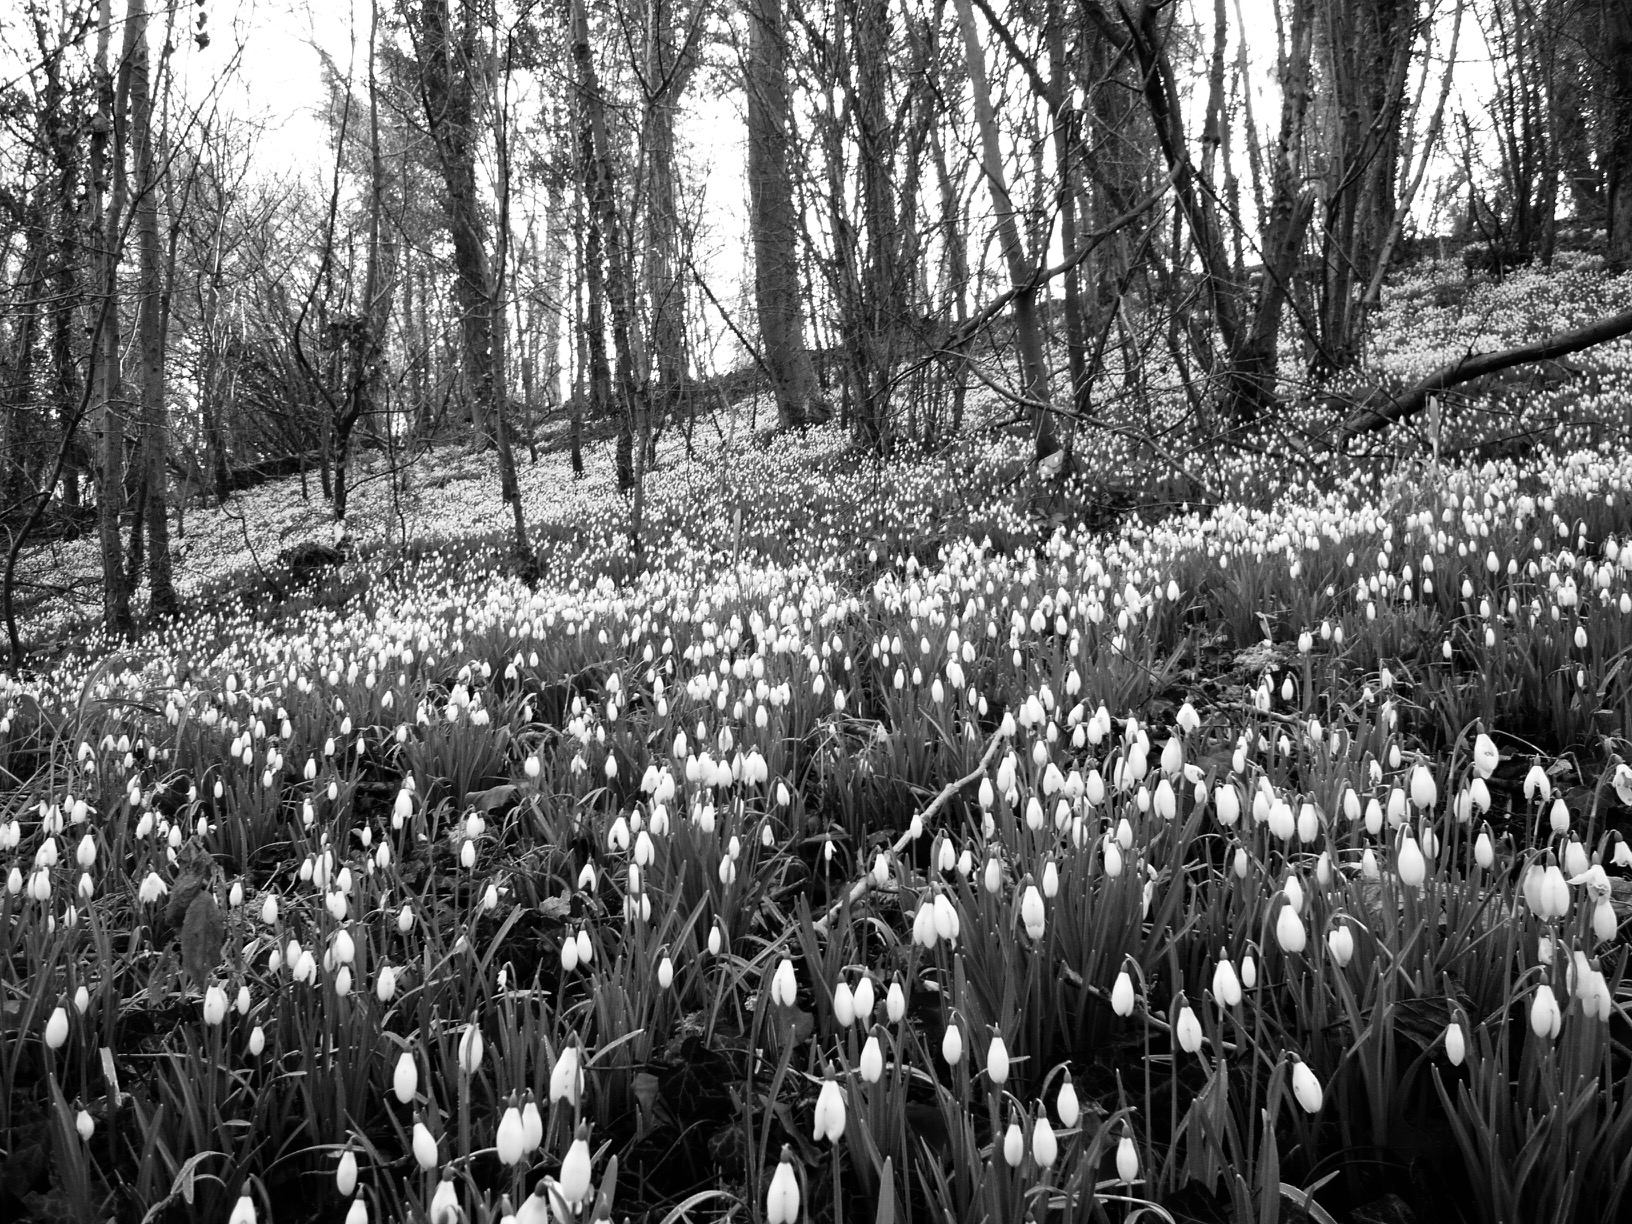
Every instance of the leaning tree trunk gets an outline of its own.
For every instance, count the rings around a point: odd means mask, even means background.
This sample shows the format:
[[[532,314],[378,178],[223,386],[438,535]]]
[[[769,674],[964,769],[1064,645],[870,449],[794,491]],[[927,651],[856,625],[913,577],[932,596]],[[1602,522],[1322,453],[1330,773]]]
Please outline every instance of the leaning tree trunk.
[[[746,69],[750,227],[754,257],[754,289],[759,325],[761,358],[769,374],[777,402],[779,426],[786,428],[803,424],[819,415],[815,369],[804,341],[797,245],[799,221],[793,198],[789,164],[789,132],[791,108],[786,69],[784,12],[781,0],[750,0],[748,5],[749,53]]]
[[[975,118],[981,141],[983,170],[997,213],[998,238],[1015,292],[1012,303],[1021,372],[1021,391],[1033,415],[1034,456],[1040,459],[1058,449],[1052,418],[1048,370],[1034,288],[1028,288],[1033,278],[1022,243],[1003,168],[1001,144],[987,80],[983,52],[970,0],[955,0],[963,36]]]

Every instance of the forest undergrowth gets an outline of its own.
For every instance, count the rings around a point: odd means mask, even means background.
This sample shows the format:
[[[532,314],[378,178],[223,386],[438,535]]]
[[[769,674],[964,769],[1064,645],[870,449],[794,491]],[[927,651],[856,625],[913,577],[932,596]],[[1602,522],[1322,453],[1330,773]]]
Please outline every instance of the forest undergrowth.
[[[1556,376],[1496,384],[1353,455],[1316,450],[1314,417],[1187,463],[1207,483],[1169,484],[1175,435],[1079,429],[1069,476],[1041,481],[1021,440],[977,428],[936,451],[860,460],[833,426],[760,441],[740,421],[669,432],[651,476],[644,549],[634,557],[605,454],[576,482],[555,450],[521,473],[542,575],[532,586],[510,572],[488,456],[436,450],[402,479],[376,460],[354,494],[347,559],[295,583],[277,554],[331,530],[292,479],[190,510],[177,573],[187,615],[128,644],[80,631],[68,606],[30,626],[52,661],[4,681],[0,831],[0,1215],[132,1220],[654,1220],[1594,1220],[1618,1218],[1632,1173],[1626,921],[1632,914],[1632,519],[1625,341]],[[1406,280],[1380,322],[1376,368],[1397,379],[1626,294],[1625,279],[1570,265],[1448,296]],[[80,544],[29,559],[71,573]]]

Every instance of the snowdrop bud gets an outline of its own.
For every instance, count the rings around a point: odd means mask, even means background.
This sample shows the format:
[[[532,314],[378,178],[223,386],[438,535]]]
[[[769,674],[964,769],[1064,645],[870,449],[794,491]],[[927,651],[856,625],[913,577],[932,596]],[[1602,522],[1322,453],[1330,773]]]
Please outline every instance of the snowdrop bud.
[[[1039,1106],[1032,1137],[1032,1152],[1034,1160],[1040,1168],[1049,1169],[1056,1160],[1058,1153],[1058,1141],[1044,1110]]]
[[[58,1051],[66,1042],[69,1031],[69,1019],[65,1008],[59,1004],[51,1014],[47,1022],[44,1033],[44,1039],[49,1049]]]
[[[344,1224],[368,1224],[368,1212],[366,1202],[361,1198],[354,1198],[345,1217]]]
[[[1000,1034],[994,1034],[987,1049],[986,1070],[993,1084],[1000,1086],[1006,1082],[1010,1069],[1010,1061],[1006,1046]]]
[[[1125,968],[1119,974],[1113,985],[1110,1002],[1114,1013],[1123,1018],[1130,1016],[1134,1010],[1135,998],[1134,986],[1130,975]]]
[[[1460,1066],[1464,1060],[1466,1051],[1464,1033],[1461,1025],[1454,1020],[1447,1025],[1444,1037],[1447,1058],[1453,1066]]]
[[[1080,1117],[1080,1103],[1070,1073],[1066,1072],[1056,1100],[1056,1108],[1062,1124],[1068,1129],[1075,1128]]]
[[[1289,953],[1299,953],[1304,950],[1307,940],[1305,928],[1296,911],[1289,904],[1281,907],[1277,918],[1276,929],[1277,942],[1283,951]]]
[[[1437,801],[1437,787],[1432,772],[1420,762],[1413,767],[1410,779],[1410,799],[1420,809],[1426,810],[1433,807]]]
[[[876,1084],[883,1074],[883,1058],[881,1045],[876,1031],[870,1034],[862,1052],[859,1063],[859,1072],[864,1081]]]
[[[1351,962],[1355,950],[1354,938],[1350,929],[1346,924],[1337,926],[1327,934],[1327,945],[1333,959],[1341,969],[1345,967]]]
[[[406,1104],[413,1100],[417,1089],[417,1065],[411,1053],[405,1051],[400,1056],[393,1075],[393,1089],[399,1102]]]
[[[1012,1114],[1004,1139],[1003,1152],[1005,1161],[1011,1168],[1019,1166],[1024,1156],[1024,1138],[1016,1115]]]
[[[436,1168],[438,1161],[438,1147],[436,1141],[422,1120],[417,1119],[413,1128],[412,1149],[416,1160],[422,1170],[428,1172]]]
[[[1554,799],[1549,814],[1549,825],[1553,834],[1562,834],[1568,832],[1570,825],[1570,813],[1562,797]]]
[[[1028,876],[1020,907],[1020,914],[1028,935],[1032,940],[1041,940],[1045,932],[1045,916],[1043,900],[1035,884],[1031,883]]]
[[[1323,1089],[1313,1072],[1303,1061],[1294,1056],[1292,1072],[1292,1087],[1294,1095],[1300,1106],[1309,1114],[1319,1113],[1323,1103]]]
[[[94,1133],[95,1127],[94,1120],[88,1111],[82,1108],[77,1112],[75,1123],[76,1130],[83,1142],[89,1142]]]
[[[229,1217],[228,1224],[257,1224],[257,1214],[253,1203],[247,1191],[237,1201]]]
[[[253,1057],[259,1057],[264,1048],[265,1038],[263,1027],[256,1025],[251,1032],[247,1044],[248,1053]]]
[[[891,1022],[899,1024],[905,1015],[906,1007],[906,996],[900,980],[898,976],[890,985],[886,998],[886,1012]]]
[[[946,1025],[941,1044],[942,1056],[949,1066],[956,1066],[961,1061],[963,1054],[963,1044],[960,1028],[954,1020]]]
[[[1402,884],[1408,887],[1420,887],[1423,883],[1426,873],[1426,862],[1422,851],[1416,840],[1407,829],[1402,835],[1396,859],[1396,869]]]
[[[1203,1035],[1199,1021],[1189,1003],[1182,1003],[1174,1026],[1174,1034],[1182,1050],[1188,1053],[1195,1053],[1200,1049]]]
[[[206,989],[202,1010],[204,1022],[211,1027],[221,1024],[228,1008],[228,1002],[225,991],[219,984],[213,984]]]
[[[339,1193],[344,1197],[349,1197],[354,1193],[358,1178],[358,1167],[355,1154],[349,1146],[341,1154],[336,1171],[336,1182]]]
[[[460,1040],[458,1051],[460,1068],[466,1075],[474,1075],[482,1060],[485,1050],[485,1043],[474,1016]]]

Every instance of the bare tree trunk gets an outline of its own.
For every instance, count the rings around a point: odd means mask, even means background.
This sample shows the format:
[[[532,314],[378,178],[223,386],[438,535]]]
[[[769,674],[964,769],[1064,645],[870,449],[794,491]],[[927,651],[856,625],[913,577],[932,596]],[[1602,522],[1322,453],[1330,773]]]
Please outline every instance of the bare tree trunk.
[[[797,244],[799,222],[794,205],[789,163],[789,129],[791,110],[785,62],[785,27],[782,0],[748,0],[749,52],[746,71],[750,224],[754,255],[755,295],[760,337],[760,356],[772,380],[780,427],[789,429],[824,415],[818,404],[815,371],[804,340]]]
[[[1607,167],[1607,256],[1611,265],[1620,268],[1632,268],[1632,0],[1600,0],[1603,55],[1609,66],[1607,96],[1604,101],[1604,147],[1607,155],[1602,160]]]
[[[147,0],[129,0],[127,19],[133,45],[130,79],[132,151],[137,171],[136,226],[139,272],[137,333],[141,373],[141,445],[145,501],[142,507],[147,533],[151,609],[155,617],[170,618],[179,610],[169,549],[167,503],[168,415],[165,404],[162,279],[158,218],[158,171],[154,146],[152,80],[147,31],[148,21]]]
[[[610,308],[619,393],[622,403],[619,440],[618,473],[620,490],[635,492],[630,541],[635,552],[640,552],[640,472],[634,460],[634,439],[641,438],[640,457],[643,464],[646,420],[643,372],[637,368],[633,284],[623,243],[614,187],[613,165],[602,94],[591,54],[588,18],[582,0],[568,0],[572,51],[578,74],[578,96],[583,112],[586,143],[584,169],[586,200],[601,237],[606,263],[606,286]]]
[[[489,433],[498,453],[502,497],[513,508],[513,551],[519,560],[530,553],[499,381],[493,274],[489,264],[486,227],[475,182],[476,18],[468,3],[462,13],[462,26],[458,43],[451,38],[448,0],[424,0],[416,15],[421,98],[437,153],[445,188],[445,206],[456,267],[455,295],[460,308],[466,372],[479,430]]]
[[[116,640],[128,638],[133,629],[130,605],[130,587],[125,568],[121,538],[121,518],[124,508],[124,415],[121,404],[123,392],[120,368],[121,328],[116,271],[129,184],[124,162],[127,132],[123,108],[127,96],[133,29],[125,25],[117,91],[108,61],[112,22],[111,0],[100,0],[97,59],[98,107],[91,144],[93,263],[92,279],[99,302],[100,325],[93,332],[92,359],[93,400],[102,410],[102,467],[98,497],[99,530],[103,568],[103,617],[105,631]],[[104,209],[103,193],[109,189],[108,170],[110,136],[112,169],[111,198]]]
[[[1034,289],[1026,288],[1033,279],[1021,238],[1002,163],[1002,151],[987,80],[983,52],[970,0],[955,0],[964,42],[976,125],[979,130],[983,154],[982,167],[996,210],[999,241],[1015,292],[1012,305],[1021,370],[1021,391],[1032,411],[1035,456],[1040,459],[1058,449],[1053,423],[1048,371]]]

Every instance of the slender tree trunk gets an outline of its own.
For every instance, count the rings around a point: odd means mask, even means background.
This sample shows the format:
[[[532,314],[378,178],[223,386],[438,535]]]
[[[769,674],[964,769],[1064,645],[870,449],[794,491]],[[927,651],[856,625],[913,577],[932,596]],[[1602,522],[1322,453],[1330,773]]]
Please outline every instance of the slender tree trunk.
[[[148,22],[147,0],[129,0],[127,22],[132,31],[133,57],[130,69],[130,97],[132,149],[137,171],[136,227],[139,273],[137,333],[141,373],[142,466],[145,497],[142,509],[146,521],[151,608],[155,617],[169,619],[178,611],[169,546],[167,471],[169,421],[165,399],[163,325],[163,279],[158,218],[158,174],[153,125],[152,76],[147,34]]]
[[[749,217],[754,259],[754,286],[760,338],[760,355],[771,380],[781,428],[799,426],[824,415],[818,403],[815,370],[804,339],[797,244],[799,224],[794,204],[789,162],[789,132],[791,108],[785,61],[785,30],[782,0],[748,0],[749,53],[746,69]]]
[[[124,211],[128,195],[128,179],[124,161],[128,130],[124,114],[134,33],[128,22],[125,28],[117,91],[109,61],[112,21],[111,0],[100,0],[97,52],[98,113],[94,121],[91,147],[92,279],[99,302],[100,325],[93,332],[92,359],[93,401],[99,406],[102,424],[102,467],[98,496],[99,533],[103,566],[103,618],[105,631],[116,641],[130,637],[133,629],[130,605],[131,585],[126,575],[121,537],[121,520],[124,508],[124,419],[120,365],[121,323],[117,275]],[[102,194],[107,191],[111,142],[111,194],[105,208]]]
[[[581,0],[567,0],[573,58],[578,72],[578,98],[583,111],[586,144],[584,162],[586,200],[600,234],[606,265],[606,287],[610,309],[619,395],[622,400],[617,464],[620,491],[636,492],[639,482],[633,443],[638,436],[643,460],[646,423],[644,378],[637,366],[633,283],[622,238],[620,218],[617,211],[612,160],[603,97],[591,54],[588,16]],[[641,546],[639,521],[631,521],[631,545],[638,554]],[[637,497],[635,512],[641,508]]]
[[[970,0],[955,0],[962,31],[975,120],[981,140],[983,170],[997,213],[998,236],[1014,293],[1013,312],[1021,371],[1021,390],[1033,414],[1034,455],[1040,459],[1058,449],[1053,422],[1048,370],[1034,288],[1027,288],[1032,278],[1003,169],[1001,144],[987,80],[983,52]]]
[[[460,307],[466,372],[479,431],[488,432],[498,452],[502,498],[511,505],[513,518],[513,550],[519,560],[530,553],[502,400],[494,312],[494,282],[487,249],[487,233],[475,181],[476,17],[466,4],[459,41],[452,40],[447,0],[424,0],[416,15],[422,100],[440,164],[445,188],[445,205],[456,267],[455,296]]]

